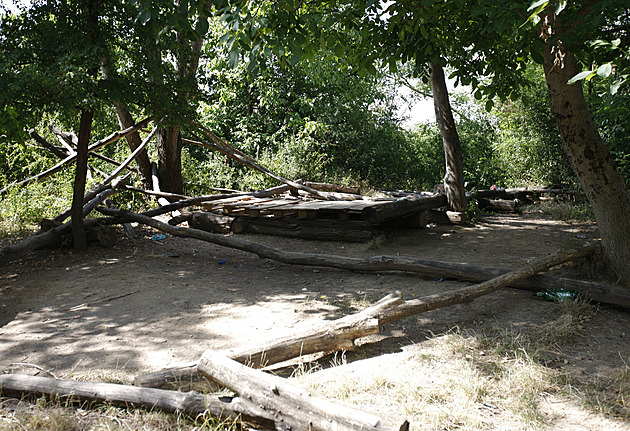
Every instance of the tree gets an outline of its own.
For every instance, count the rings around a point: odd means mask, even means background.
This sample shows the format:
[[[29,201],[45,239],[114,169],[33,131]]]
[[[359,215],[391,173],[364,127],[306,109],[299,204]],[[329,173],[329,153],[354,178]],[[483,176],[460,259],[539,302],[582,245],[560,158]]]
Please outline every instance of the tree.
[[[438,1],[434,0],[391,2],[384,11],[381,3],[369,1],[318,1],[305,3],[287,0],[268,6],[264,20],[251,14],[247,1],[235,1],[241,13],[228,15],[227,21],[231,24],[237,22],[255,37],[239,41],[248,48],[259,46],[263,41],[290,60],[308,55],[315,44],[344,45],[344,33],[359,35],[350,41],[361,48],[354,62],[359,70],[374,71],[373,63],[379,60],[391,65],[397,61],[414,61],[420,65],[432,60],[439,63],[441,58],[447,58],[457,82],[473,86],[475,98],[487,97],[489,109],[495,96],[503,99],[517,95],[522,82],[522,72],[530,59],[544,65],[548,90],[564,146],[573,168],[592,205],[599,226],[606,257],[622,282],[630,286],[630,242],[626,240],[630,235],[630,200],[625,184],[591,118],[580,85],[570,85],[568,81],[579,73],[578,62],[604,27],[609,35],[624,30],[618,18],[627,12],[627,2],[622,0],[595,0],[586,2],[510,0]],[[405,38],[409,34],[413,35],[412,44]]]

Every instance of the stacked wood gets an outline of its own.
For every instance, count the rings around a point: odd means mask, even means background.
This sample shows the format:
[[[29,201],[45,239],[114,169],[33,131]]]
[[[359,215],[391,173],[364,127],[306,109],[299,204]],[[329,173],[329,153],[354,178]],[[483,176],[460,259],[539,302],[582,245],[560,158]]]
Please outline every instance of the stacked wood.
[[[489,211],[495,212],[510,213],[514,213],[518,212],[519,205],[520,201],[517,199],[510,200],[506,199],[496,199],[478,198],[478,204],[479,208]]]
[[[445,195],[439,195],[420,199],[399,199],[388,205],[380,206],[367,207],[363,209],[363,219],[369,224],[375,225],[387,220],[393,219],[420,212],[427,209],[433,209],[445,206],[447,204]]]
[[[259,413],[259,409],[250,410],[249,406],[243,404],[241,399],[237,397],[223,397],[200,394],[194,391],[182,392],[107,383],[60,380],[52,378],[12,374],[0,375],[0,394],[5,397],[23,398],[29,396],[45,396],[68,401],[94,401],[111,403],[115,405],[144,407],[150,410],[157,409],[169,412],[183,412],[193,417],[206,414],[222,419],[231,419],[268,428],[273,428],[273,422],[265,419]]]

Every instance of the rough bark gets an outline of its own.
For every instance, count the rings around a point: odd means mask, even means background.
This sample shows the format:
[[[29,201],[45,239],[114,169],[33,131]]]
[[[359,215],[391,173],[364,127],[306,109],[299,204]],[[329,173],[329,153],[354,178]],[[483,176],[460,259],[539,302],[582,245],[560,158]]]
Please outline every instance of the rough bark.
[[[183,412],[193,417],[207,413],[215,417],[223,419],[233,419],[258,425],[268,429],[273,427],[273,421],[265,420],[259,409],[247,406],[238,398],[205,395],[192,391],[186,393],[166,390],[107,383],[72,381],[43,377],[12,374],[0,375],[0,394],[5,397],[21,398],[27,396],[39,396],[43,395],[57,399],[61,398],[65,400],[106,402],[116,405],[126,406],[130,405],[144,407],[150,410],[157,409],[169,412]]]
[[[83,208],[87,171],[88,147],[92,124],[93,114],[93,110],[87,110],[83,109],[81,113],[81,117],[79,133],[77,144],[77,160],[75,178],[73,192],[73,199],[71,212],[74,249],[77,252],[83,252],[87,247],[87,240],[83,218]]]
[[[362,411],[352,406],[330,401],[324,398],[318,397],[305,388],[288,382],[283,378],[250,368],[215,352],[207,351],[203,356],[198,367],[201,373],[238,393],[244,404],[250,404],[261,409],[274,420],[276,430],[314,431],[389,430],[408,430],[409,422],[389,420],[375,414]]]
[[[160,129],[157,135],[158,155],[158,168],[160,183],[164,191],[179,194],[183,194],[183,182],[181,170],[181,154],[182,144],[180,126],[172,126]]]
[[[594,123],[584,97],[580,82],[569,86],[566,82],[580,71],[573,53],[565,46],[554,44],[550,40],[544,54],[545,61],[544,68],[547,85],[554,113],[562,138],[565,150],[574,172],[578,178],[585,193],[590,202],[600,231],[605,256],[622,283],[630,287],[630,209],[630,198],[626,185]]]
[[[354,350],[354,339],[380,332],[377,316],[381,315],[394,308],[402,302],[401,294],[397,292],[383,298],[368,308],[358,313],[335,320],[293,331],[275,339],[241,349],[235,349],[223,352],[229,358],[252,367],[265,367],[304,355],[320,352],[332,352],[342,350]],[[134,385],[152,387],[162,387],[170,383],[179,383],[196,379],[196,372],[197,362],[184,365],[138,376],[134,380]]]
[[[290,264],[331,267],[354,271],[404,271],[418,273],[439,278],[456,278],[461,280],[478,282],[487,280],[505,273],[505,269],[444,262],[405,256],[382,255],[362,258],[298,252],[285,252],[263,245],[233,237],[212,234],[201,230],[168,225],[145,215],[133,214],[122,210],[99,209],[102,213],[145,224],[174,235],[181,235],[253,253],[263,258],[267,258]],[[588,298],[607,304],[630,307],[630,296],[623,289],[599,284],[542,275],[536,275],[529,279],[515,280],[509,286],[532,290],[551,287],[575,289]],[[592,254],[599,248],[599,243],[588,248]]]
[[[140,152],[136,158],[135,161],[138,167],[143,185],[147,187],[150,183],[151,171],[150,161],[146,149]],[[116,102],[114,104],[121,129],[126,129],[136,124],[133,118],[124,104]],[[128,145],[132,151],[136,150],[141,144],[142,140],[137,130],[127,136],[126,139]]]
[[[442,137],[445,157],[446,169],[444,180],[445,192],[447,197],[449,210],[459,212],[465,211],[467,207],[467,200],[465,194],[463,178],[463,158],[461,146],[450,104],[446,82],[443,69],[438,63],[430,63],[431,74],[430,78],[437,124],[438,124]]]
[[[323,328],[316,326],[246,350],[227,352],[227,356],[239,362],[259,366],[265,366],[303,355],[323,351],[346,350],[354,348],[353,340],[379,331],[379,327],[413,315],[448,306],[472,301],[477,298],[546,270],[553,266],[589,255],[595,246],[590,245],[573,251],[559,251],[551,255],[537,259],[523,267],[500,275],[482,283],[432,295],[419,299],[403,301],[399,292],[389,295],[362,312],[327,323]],[[139,376],[135,379],[134,384],[161,387],[172,382],[194,380],[196,363]]]

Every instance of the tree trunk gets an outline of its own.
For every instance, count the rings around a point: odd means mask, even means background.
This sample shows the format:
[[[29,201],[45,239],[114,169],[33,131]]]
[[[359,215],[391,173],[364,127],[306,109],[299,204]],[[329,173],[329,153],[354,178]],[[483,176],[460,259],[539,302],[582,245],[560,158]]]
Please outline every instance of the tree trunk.
[[[444,149],[446,166],[446,173],[444,179],[445,190],[448,202],[448,207],[450,211],[462,212],[466,209],[467,205],[463,181],[463,161],[462,150],[451,108],[443,68],[439,65],[433,62],[429,64],[431,69],[431,75],[430,79],[433,96],[436,118],[442,137]]]
[[[93,115],[93,110],[82,110],[77,149],[77,160],[73,194],[72,211],[72,225],[74,244],[74,251],[79,252],[84,251],[87,247],[87,241],[83,219],[83,201],[86,183],[87,170],[88,146],[92,123]]]
[[[630,210],[630,198],[623,178],[617,169],[611,155],[595,125],[585,100],[581,84],[567,85],[568,80],[580,71],[574,56],[566,47],[557,47],[550,43],[544,53],[545,57],[544,71],[555,117],[563,140],[564,148],[573,169],[581,184],[584,191],[592,206],[602,239],[604,253],[611,267],[624,285],[630,286]]]
[[[151,166],[147,151],[143,150],[135,160],[140,172],[143,185],[147,188],[150,184],[151,172]],[[116,109],[118,119],[121,129],[125,129],[135,125],[134,119],[128,111],[126,106],[123,103],[113,102]],[[141,144],[142,140],[137,130],[126,137],[128,145],[133,152],[136,148]]]
[[[159,178],[162,190],[167,192],[181,194],[183,193],[183,182],[181,170],[181,153],[182,145],[180,128],[178,125],[166,128],[160,129],[157,136],[158,152],[158,166]]]

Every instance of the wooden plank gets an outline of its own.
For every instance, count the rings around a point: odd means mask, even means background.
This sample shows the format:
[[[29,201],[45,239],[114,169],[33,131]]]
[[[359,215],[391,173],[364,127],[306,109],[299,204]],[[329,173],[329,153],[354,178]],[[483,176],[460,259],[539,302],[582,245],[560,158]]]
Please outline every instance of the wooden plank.
[[[378,224],[384,221],[408,215],[427,209],[438,208],[447,204],[447,200],[445,195],[437,195],[437,196],[419,199],[400,199],[383,205],[375,206],[369,206],[363,209],[363,219],[367,222],[373,224]]]

